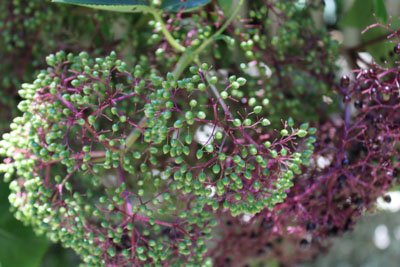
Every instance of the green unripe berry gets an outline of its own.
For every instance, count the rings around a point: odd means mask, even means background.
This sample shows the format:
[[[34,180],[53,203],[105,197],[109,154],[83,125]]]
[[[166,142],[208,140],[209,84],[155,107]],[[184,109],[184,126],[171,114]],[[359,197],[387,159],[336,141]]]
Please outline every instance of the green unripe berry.
[[[177,120],[174,124],[174,128],[177,128],[178,129],[183,127],[183,122],[181,120]]]
[[[214,149],[213,145],[210,144],[205,147],[205,148],[208,153],[212,153],[214,150]]]
[[[190,67],[189,71],[193,74],[197,74],[198,72],[198,68],[194,66]]]
[[[198,89],[201,91],[205,91],[207,87],[204,83],[200,83],[199,85],[198,83]]]
[[[309,124],[308,123],[304,123],[300,125],[300,129],[303,130],[307,130],[309,128]]]
[[[212,170],[214,174],[218,174],[219,173],[221,169],[220,165],[217,164],[213,166],[212,169]]]
[[[304,138],[307,134],[307,131],[302,129],[300,129],[299,131],[298,129],[297,135],[302,138],[303,136]]]
[[[248,105],[250,106],[254,106],[256,103],[256,99],[253,97],[251,97],[248,101]]]
[[[265,143],[264,141],[264,147],[266,148],[270,148],[272,144],[271,143],[270,141],[266,141]]]
[[[234,118],[233,125],[236,127],[240,127],[242,124],[241,120],[237,118],[235,120]]]
[[[121,116],[119,119],[121,123],[125,123],[127,119],[127,117],[125,116]]]
[[[294,126],[294,122],[293,118],[289,118],[287,122],[289,127],[293,127]]]
[[[209,81],[210,83],[210,84],[214,85],[217,84],[218,80],[218,78],[216,76],[212,76],[214,77],[211,77]]]
[[[262,112],[262,106],[258,106],[254,107],[253,111],[254,111],[255,114],[258,114]]]
[[[316,133],[317,129],[315,128],[309,128],[308,131],[308,133],[312,135]]]
[[[267,126],[271,125],[271,123],[268,119],[264,118],[261,122],[262,126]]]
[[[189,105],[193,108],[197,106],[197,101],[193,99],[191,101],[190,99]]]
[[[220,140],[223,138],[223,133],[222,133],[219,131],[215,133],[215,139]]]
[[[237,82],[233,82],[231,85],[232,88],[235,89],[239,89],[240,88],[240,84]]]
[[[252,120],[248,118],[243,121],[243,125],[248,126],[250,126],[252,124]]]
[[[276,158],[278,156],[278,152],[275,150],[271,150],[270,153],[272,158]]]
[[[91,126],[92,125],[95,123],[96,119],[96,117],[92,115],[91,114],[88,118],[88,122]]]
[[[205,119],[206,118],[206,114],[202,111],[199,111],[197,115],[198,118],[201,119]]]
[[[244,78],[241,77],[237,79],[237,83],[238,82],[240,86],[244,86],[246,84],[247,80]]]
[[[204,153],[203,152],[202,150],[198,150],[196,153],[196,157],[197,159],[201,159],[202,158]]]
[[[188,110],[185,114],[185,118],[188,120],[192,120],[194,117],[193,112],[189,111]]]

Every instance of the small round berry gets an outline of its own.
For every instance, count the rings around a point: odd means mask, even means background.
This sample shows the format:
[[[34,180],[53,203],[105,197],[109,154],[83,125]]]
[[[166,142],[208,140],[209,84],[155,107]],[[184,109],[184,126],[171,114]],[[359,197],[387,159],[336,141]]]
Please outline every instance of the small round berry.
[[[399,54],[400,54],[400,43],[399,43],[395,45],[394,50],[393,48],[394,53]]]
[[[300,129],[297,133],[298,136],[302,138],[306,136],[307,135],[307,131],[302,129]]]
[[[222,91],[224,92],[220,92],[222,93],[220,94],[222,99],[227,99],[228,97],[228,93],[226,91]]]
[[[219,131],[215,133],[215,137],[217,140],[221,140],[223,138],[223,134]]]
[[[198,86],[198,89],[201,91],[205,91],[207,87],[204,83],[200,83]]]
[[[203,71],[207,71],[209,69],[209,65],[207,63],[203,63],[201,66],[201,68]]]
[[[312,222],[308,222],[310,223],[307,223],[306,227],[307,231],[311,231],[316,229],[316,224]]]
[[[342,76],[342,77],[340,81],[340,86],[343,88],[347,88],[350,84],[350,78],[346,75]]]
[[[255,106],[253,110],[255,114],[257,114],[261,113],[262,109],[262,106],[256,106],[256,108]]]
[[[343,102],[346,103],[350,102],[351,101],[351,97],[349,95],[345,95],[343,99]]]
[[[241,85],[237,82],[233,82],[231,85],[233,89],[238,89],[240,86]]]
[[[233,121],[233,125],[236,127],[240,127],[241,125],[242,124],[240,119],[236,119]]]
[[[283,128],[280,132],[280,133],[284,138],[284,136],[288,136],[289,133],[288,130],[284,129]]]
[[[191,101],[190,99],[189,105],[193,108],[197,106],[197,101],[193,99]]]
[[[263,126],[267,126],[271,125],[271,123],[268,119],[264,118],[261,122],[261,123]]]
[[[194,66],[190,67],[189,71],[193,74],[197,74],[198,72],[198,68]]]
[[[264,147],[267,148],[271,147],[271,145],[272,145],[270,141],[266,141],[265,143],[264,141]]]
[[[361,109],[363,106],[363,102],[358,100],[354,102],[354,106],[359,109]]]
[[[240,86],[244,86],[246,84],[247,80],[244,78],[241,77],[237,79],[237,83],[238,82]]]
[[[391,196],[389,195],[385,195],[383,198],[384,201],[388,203],[392,202],[391,201]]]
[[[206,114],[202,111],[199,111],[197,115],[199,119],[205,119],[206,118]]]
[[[214,77],[211,77],[209,81],[210,83],[210,84],[214,85],[217,84],[218,80],[218,78],[216,76],[212,76]]]

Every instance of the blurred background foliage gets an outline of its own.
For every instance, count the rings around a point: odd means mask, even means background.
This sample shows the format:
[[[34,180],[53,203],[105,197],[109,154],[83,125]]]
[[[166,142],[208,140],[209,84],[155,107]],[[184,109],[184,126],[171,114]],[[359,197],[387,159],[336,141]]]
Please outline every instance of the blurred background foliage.
[[[14,74],[0,76],[0,133],[5,131],[10,120],[16,113],[15,108],[18,98],[5,96],[16,90],[22,81],[29,80],[35,70],[44,65],[44,56],[60,49],[75,51],[86,50],[95,55],[103,55],[114,49],[128,55],[136,52],[128,50],[131,41],[140,40],[140,38],[135,38],[130,25],[141,25],[145,27],[145,21],[136,15],[127,15],[81,9],[75,7],[55,5],[43,0],[23,1],[0,1],[0,59],[0,71]],[[340,67],[338,76],[373,59],[380,63],[390,64],[394,63],[393,44],[384,42],[389,31],[384,27],[376,27],[363,34],[363,30],[370,25],[381,23],[395,29],[399,27],[400,0],[325,0],[325,12],[316,16],[316,23],[329,29],[333,38],[341,44],[342,59],[338,63]],[[353,266],[375,267],[380,266],[399,266],[400,258],[400,215],[397,206],[400,200],[394,193],[390,204],[381,204],[381,209],[377,209],[373,215],[368,215],[359,222],[353,231],[335,239],[330,250],[322,253],[314,262],[302,265],[305,267],[328,266],[348,267]],[[0,181],[0,267],[79,266],[79,258],[71,251],[51,243],[46,239],[35,235],[30,229],[14,219],[9,211],[8,196],[8,186]],[[30,64],[24,73],[19,73],[21,64]],[[68,40],[68,42],[58,43],[54,40]],[[299,0],[299,4],[304,4],[308,0]],[[278,266],[273,261],[267,266]],[[23,59],[14,56],[23,54]],[[253,266],[260,266],[256,262]]]
[[[380,266],[391,267],[395,267],[399,266],[400,258],[400,213],[397,211],[393,212],[389,211],[377,211],[375,214],[366,216],[360,220],[353,231],[347,233],[343,236],[337,237],[333,240],[333,245],[327,253],[322,253],[314,262],[302,265],[302,267],[329,267],[333,266],[342,267],[376,267]]]

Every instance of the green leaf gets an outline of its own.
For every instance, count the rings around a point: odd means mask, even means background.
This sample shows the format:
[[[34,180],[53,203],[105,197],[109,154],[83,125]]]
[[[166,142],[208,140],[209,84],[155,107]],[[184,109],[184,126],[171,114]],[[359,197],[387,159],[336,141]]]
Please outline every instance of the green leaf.
[[[184,2],[180,0],[164,0],[162,3],[161,7],[163,10],[176,12],[180,10],[190,11],[197,8],[205,5],[211,2],[211,0],[188,0]]]
[[[118,12],[125,12],[129,13],[140,12],[148,12],[150,8],[148,0],[112,0],[114,1],[106,0],[53,0],[54,3],[70,4],[87,7],[95,9]]]
[[[229,16],[232,12],[234,10],[234,6],[236,6],[231,2],[234,0],[218,0],[218,3],[224,13],[225,17],[229,17]]]
[[[374,7],[374,12],[378,19],[380,19],[382,23],[387,23],[388,17],[387,11],[384,0],[375,0],[373,1]]]
[[[355,0],[355,1],[340,23],[341,28],[350,27],[357,28],[360,32],[364,30],[369,26],[378,23],[377,18],[382,20],[387,19],[387,15],[384,0],[373,0],[368,1],[362,0]],[[393,48],[393,44],[387,42],[383,36],[391,34],[388,30],[382,27],[375,27],[365,32],[361,37],[363,43],[369,43],[376,39],[381,39],[381,42],[374,42],[366,47],[365,51],[371,54],[377,63],[382,63],[386,60],[389,64],[393,64],[394,59],[389,56]],[[397,28],[400,24],[400,20],[394,17],[391,22],[393,30]],[[366,14],[372,14],[375,13],[377,17]]]
[[[390,53],[394,50],[393,49],[394,44],[391,43],[386,41],[386,39],[382,39],[382,41],[376,43],[368,46],[367,48],[366,46],[366,51],[370,53],[373,57],[375,61],[379,63],[383,63],[382,59],[383,60],[385,60],[391,64],[395,63],[394,62],[394,58],[390,57]],[[365,43],[369,42],[372,40],[388,35],[389,33],[386,29],[380,28],[375,28],[368,31],[362,35],[362,41]]]
[[[147,12],[152,8],[149,0],[112,0],[114,1],[106,0],[52,0],[56,3],[70,4],[82,6],[97,9],[110,11],[121,12],[126,12],[130,13],[137,12]],[[161,10],[176,12],[182,10],[189,11],[194,9],[205,5],[211,2],[211,0],[188,0],[184,2],[180,0],[164,0],[161,5]]]
[[[2,182],[0,182],[0,215],[1,213],[0,222],[0,266],[3,267],[14,266],[35,267],[39,267],[43,256],[51,243],[44,237],[37,237],[30,228],[23,225],[21,222],[17,221],[9,211],[9,205],[7,197],[9,194],[8,186]]]
[[[368,26],[376,22],[377,21],[374,22],[374,17],[370,15],[374,12],[374,6],[372,2],[373,1],[367,0],[369,1],[363,0],[355,0],[355,1],[351,7],[347,12],[341,22],[341,26],[348,26],[355,27],[361,29],[363,29]]]

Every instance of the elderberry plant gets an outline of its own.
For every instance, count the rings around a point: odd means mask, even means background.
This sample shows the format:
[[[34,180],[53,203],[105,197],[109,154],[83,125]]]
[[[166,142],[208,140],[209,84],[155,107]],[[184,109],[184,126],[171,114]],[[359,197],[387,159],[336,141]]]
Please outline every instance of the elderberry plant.
[[[191,68],[192,76],[178,80],[171,74],[161,77],[139,65],[135,66],[132,72],[126,71],[126,64],[112,53],[109,57],[92,59],[84,52],[77,57],[60,52],[47,58],[50,69],[42,72],[32,84],[23,84],[19,93],[24,100],[18,106],[24,115],[13,120],[11,133],[3,135],[2,154],[14,159],[1,167],[7,180],[15,173],[19,178],[11,183],[12,193],[10,199],[16,210],[17,218],[30,223],[40,232],[45,232],[52,240],[60,240],[81,253],[88,264],[142,262],[188,264],[202,263],[206,252],[205,240],[210,238],[210,231],[216,222],[212,212],[222,208],[234,216],[245,214],[254,214],[283,201],[295,175],[301,173],[301,165],[308,162],[313,150],[314,137],[304,137],[315,132],[305,124],[298,129],[289,123],[281,130],[279,139],[259,139],[269,131],[268,119],[262,116],[262,106],[256,106],[249,111],[245,107],[227,112],[219,108],[220,104],[214,96],[199,98],[216,81],[215,77],[210,77],[210,83],[204,81],[208,68],[207,64]],[[194,142],[196,129],[204,125],[212,125],[213,129],[210,138],[203,143]],[[239,90],[247,81],[242,78],[230,80],[224,92]]]
[[[315,16],[321,11],[320,1],[310,1],[303,5],[294,0],[286,1],[261,0],[253,1],[200,1],[146,1],[58,0],[54,2],[77,4],[79,8],[33,1],[27,9],[17,8],[19,2],[12,3],[15,15],[33,17],[36,23],[6,22],[3,26],[28,34],[23,39],[3,31],[5,46],[13,51],[13,43],[32,52],[27,62],[37,60],[32,66],[37,75],[35,81],[20,85],[20,116],[15,118],[0,144],[0,156],[5,157],[0,169],[11,188],[9,199],[16,218],[33,227],[36,232],[75,250],[88,266],[237,266],[273,258],[284,264],[292,265],[310,258],[327,245],[328,237],[348,230],[365,210],[372,208],[375,200],[397,182],[399,164],[398,69],[373,64],[368,70],[355,70],[355,81],[346,76],[336,85],[334,76],[338,47],[325,31],[316,26]],[[96,22],[73,20],[74,30],[85,32],[85,25],[95,26],[93,32],[106,34],[99,42],[71,45],[56,33],[51,37],[45,64],[40,62],[42,42],[32,42],[43,25],[69,25],[64,20],[82,17],[87,7],[135,14],[91,13]],[[117,25],[125,31],[123,38],[113,36],[116,25],[110,22],[117,18],[126,22]],[[34,12],[34,7],[50,6],[48,16]],[[14,86],[27,77],[16,76],[15,80],[2,82]],[[14,21],[10,15],[5,21]]]
[[[332,117],[318,126],[317,141],[311,163],[303,174],[295,177],[293,186],[284,202],[275,206],[273,210],[266,210],[251,217],[250,222],[243,225],[243,220],[227,215],[220,225],[225,229],[222,239],[217,247],[221,248],[225,243],[224,249],[213,250],[216,265],[222,265],[233,262],[245,263],[255,259],[261,260],[278,258],[280,263],[290,266],[314,258],[329,247],[329,237],[338,235],[352,228],[360,216],[364,215],[366,211],[373,209],[377,198],[394,186],[398,186],[399,168],[400,115],[399,110],[399,73],[398,66],[383,66],[373,63],[366,69],[353,70],[354,80],[347,76],[342,77],[336,89],[343,102],[343,111],[340,117]],[[395,44],[393,50],[396,55],[400,54],[400,44]],[[385,196],[383,201],[390,202],[390,196]],[[388,37],[399,38],[395,32]]]
[[[100,56],[117,49],[122,51],[128,47],[131,52],[146,47],[151,42],[138,42],[139,39],[151,40],[151,32],[146,30],[141,32],[133,30],[136,25],[143,23],[143,18],[134,14],[127,15],[108,12],[99,13],[86,9],[73,8],[68,6],[50,4],[46,1],[40,0],[19,0],[17,1],[1,1],[0,6],[0,56],[1,60],[0,69],[1,73],[8,73],[0,78],[0,103],[1,113],[0,132],[4,132],[8,127],[9,121],[18,114],[16,107],[19,100],[17,91],[23,81],[31,80],[41,68],[46,67],[45,58],[48,54],[63,50],[78,53],[83,50],[90,52],[94,56]],[[127,61],[134,61],[134,57],[128,57]]]

